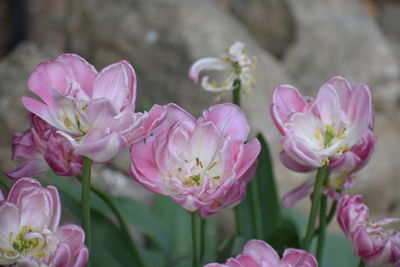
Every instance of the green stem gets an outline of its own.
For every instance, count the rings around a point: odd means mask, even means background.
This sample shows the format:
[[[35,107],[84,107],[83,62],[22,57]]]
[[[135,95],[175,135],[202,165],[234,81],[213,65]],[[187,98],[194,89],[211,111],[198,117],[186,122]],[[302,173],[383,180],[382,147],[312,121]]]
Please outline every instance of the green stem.
[[[336,213],[336,212],[338,201],[336,200],[332,202],[331,208],[327,217],[326,218],[326,226],[328,226],[330,224]],[[314,232],[313,236],[317,236],[319,234],[320,228],[318,227]]]
[[[240,107],[241,105],[241,83],[240,79],[235,79],[233,86],[232,101],[235,104]],[[240,216],[239,205],[236,205],[234,209],[235,220],[236,228],[236,233],[239,237],[241,235],[240,226],[241,228],[240,221]]]
[[[319,234],[317,246],[317,251],[316,256],[318,263],[319,261],[320,267],[322,264],[322,260],[324,247],[326,230],[327,222],[326,217],[327,207],[327,203],[328,199],[326,194],[325,194],[321,196],[320,208],[319,221]],[[327,170],[324,179],[323,184],[324,188],[328,183],[329,170]]]
[[[252,209],[251,212],[253,218],[252,223],[253,221],[253,227],[256,239],[262,239],[263,235],[262,233],[262,229],[261,212],[260,214],[261,209],[259,204],[259,200],[257,180],[253,179],[251,183],[249,185],[249,192],[251,204]]]
[[[205,219],[200,219],[200,262],[202,262],[204,258],[205,252],[205,244],[206,236],[207,220]]]
[[[5,189],[8,191],[10,190],[11,186],[5,179],[1,178],[0,179],[0,183],[4,188]]]
[[[241,105],[241,80],[239,79],[235,79],[233,86],[233,98],[232,102],[238,106],[240,107]]]
[[[362,260],[364,259],[360,259],[360,260],[357,266],[360,267],[364,267],[365,265],[364,261]]]
[[[125,220],[117,206],[109,196],[94,185],[91,185],[91,191],[104,201],[109,207],[115,216],[119,224],[121,230],[129,245],[131,249],[131,251],[138,261],[139,265],[142,266],[146,266],[140,254],[139,250],[136,245],[136,244],[132,238],[128,225]],[[82,177],[81,176],[77,176],[77,178],[81,181],[82,181]]]
[[[91,181],[90,183],[91,175],[91,160],[87,157],[83,156],[83,162],[82,185],[81,199],[82,209],[82,217],[83,227],[85,234],[85,242],[90,254],[91,244],[91,233],[90,210],[90,189]],[[90,266],[90,260],[89,258],[89,262],[87,266]]]
[[[194,267],[199,267],[199,262],[198,243],[198,213],[196,212],[192,212],[191,216],[192,234],[192,260],[193,258],[192,265]]]
[[[327,166],[322,166],[324,167],[319,168],[317,174],[316,182],[315,183],[310,213],[307,228],[306,234],[304,239],[303,246],[305,250],[309,250],[311,245],[313,235],[315,227],[317,214],[318,214],[318,210],[319,206],[321,190],[323,183],[327,174]]]

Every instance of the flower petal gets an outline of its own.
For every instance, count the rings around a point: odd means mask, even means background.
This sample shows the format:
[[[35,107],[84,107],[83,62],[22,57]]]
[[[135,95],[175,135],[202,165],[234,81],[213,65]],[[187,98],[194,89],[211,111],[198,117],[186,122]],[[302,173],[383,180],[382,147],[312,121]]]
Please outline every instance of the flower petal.
[[[226,104],[221,104],[210,107],[208,110],[204,111],[201,118],[199,118],[199,121],[212,121],[217,128],[224,137],[231,135],[237,139],[242,141],[246,141],[250,130],[245,114],[239,107],[233,104],[229,103],[224,103]]]
[[[310,179],[305,182],[291,191],[290,191],[284,195],[282,200],[282,204],[285,208],[289,208],[296,204],[296,203],[304,198],[312,192],[314,183],[312,179]]]
[[[32,177],[46,172],[50,170],[50,168],[46,162],[43,158],[39,158],[37,159],[27,160],[17,166],[17,168],[13,170],[7,171],[4,173],[10,178],[12,178],[17,179],[23,177]]]
[[[93,83],[95,78],[97,74],[97,70],[89,63],[84,59],[78,55],[74,54],[62,54],[54,61],[61,62],[68,66],[71,70],[75,77],[76,81],[80,84],[81,88],[85,91],[88,96],[92,96],[93,87]]]
[[[227,68],[227,64],[222,60],[218,58],[208,57],[204,58],[202,58],[196,61],[191,67],[189,71],[189,76],[191,80],[196,84],[199,80],[200,72],[204,71],[205,70],[214,70],[221,71]]]
[[[100,98],[107,98],[120,110],[127,106],[134,108],[134,104],[136,99],[136,75],[133,68],[128,62],[124,61],[120,61],[120,62],[110,65],[102,70],[101,71],[96,78],[94,82],[93,96],[92,97],[93,99]]]
[[[241,254],[246,255],[247,255],[251,257],[259,264],[260,264],[264,261],[271,264],[271,266],[278,265],[280,260],[279,256],[276,252],[270,245],[263,241],[254,239],[249,241],[248,241],[244,247],[243,253]]]
[[[115,156],[118,152],[126,146],[126,140],[119,134],[115,132],[107,133],[107,131],[103,129],[96,129],[85,135],[80,141],[75,148],[75,154],[80,155],[86,156],[96,162],[105,162],[109,160]]]
[[[298,249],[297,249],[290,248],[285,250],[281,261],[280,264],[287,264],[287,266],[294,266],[311,267],[315,267],[319,266],[314,256],[310,253],[306,251]]]

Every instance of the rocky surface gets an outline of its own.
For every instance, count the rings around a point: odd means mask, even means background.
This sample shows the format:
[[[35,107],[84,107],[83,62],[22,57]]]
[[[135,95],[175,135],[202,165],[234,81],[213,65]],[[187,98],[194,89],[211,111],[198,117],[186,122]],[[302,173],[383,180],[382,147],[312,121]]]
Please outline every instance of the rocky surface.
[[[237,0],[233,0],[229,3],[225,3],[225,5],[248,29],[252,35],[260,45],[277,57],[281,58],[290,44],[294,41],[296,28],[295,25],[293,15],[287,4],[287,0],[251,0],[245,1]]]
[[[303,90],[309,92],[315,92],[323,82],[332,76],[340,74],[354,83],[363,82],[369,84],[373,90],[375,105],[377,109],[387,109],[396,108],[395,98],[399,95],[398,83],[399,69],[393,53],[379,28],[360,1],[356,0],[288,0],[294,13],[298,30],[298,40],[288,52],[284,62]]]
[[[26,83],[30,74],[37,64],[41,62],[46,61],[58,54],[58,51],[41,50],[34,43],[24,43],[19,46],[10,54],[0,61],[0,122],[2,133],[0,136],[0,152],[1,156],[0,167],[0,172],[13,168],[16,164],[10,161],[11,155],[11,146],[12,136],[14,132],[18,132],[26,130],[28,126],[28,121],[26,117],[27,113],[22,104],[21,97],[28,94]]]

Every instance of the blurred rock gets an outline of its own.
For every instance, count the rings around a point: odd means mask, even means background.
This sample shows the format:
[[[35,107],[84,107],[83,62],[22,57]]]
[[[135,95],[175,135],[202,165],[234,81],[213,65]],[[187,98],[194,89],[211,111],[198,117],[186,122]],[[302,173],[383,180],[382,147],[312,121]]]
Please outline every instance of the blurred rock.
[[[33,0],[26,0],[26,4],[28,8],[28,17],[29,21],[28,30],[28,39],[34,42],[45,49],[52,49],[65,50],[66,38],[67,21],[69,9],[68,5],[72,1],[64,0],[43,0],[39,1]]]
[[[368,84],[372,89],[376,109],[389,111],[396,108],[396,100],[399,94],[399,67],[389,46],[373,19],[358,0],[288,0],[294,13],[298,27],[298,42],[288,51],[285,61],[290,73],[298,80],[298,86],[308,93],[315,92],[325,80],[335,75],[342,75],[354,83],[362,82]]]
[[[0,61],[0,123],[2,132],[0,136],[0,153],[1,157],[0,166],[0,172],[11,169],[16,166],[16,162],[11,162],[11,148],[12,136],[14,132],[18,132],[26,130],[28,126],[28,121],[26,116],[29,112],[22,106],[21,97],[28,94],[26,83],[30,74],[38,63],[51,59],[59,53],[58,51],[40,50],[34,43],[26,42],[21,44],[7,56]]]
[[[84,25],[78,26],[73,30],[75,34],[71,36],[71,49],[87,57],[98,66],[104,66],[120,59],[126,59],[132,63],[138,75],[138,104],[146,99],[153,103],[165,104],[171,102],[175,102],[193,114],[198,116],[202,110],[215,103],[213,99],[215,95],[204,91],[199,86],[193,85],[187,76],[188,69],[193,62],[199,58],[209,56],[217,56],[223,53],[224,49],[237,40],[244,41],[247,45],[246,50],[249,55],[257,56],[256,87],[249,96],[243,98],[243,106],[255,132],[261,131],[268,139],[271,144],[278,175],[281,192],[286,192],[299,182],[297,174],[288,172],[279,162],[278,157],[280,148],[277,132],[274,128],[268,111],[274,86],[280,83],[292,83],[285,69],[276,59],[263,49],[242,24],[229,12],[212,1],[205,0],[201,1],[193,0],[182,1],[176,0],[149,0],[145,1],[119,0],[111,2],[104,0],[90,0],[83,2],[80,11],[83,18],[74,21],[85,21]],[[116,157],[113,161],[113,167],[127,173],[130,160],[129,154],[125,152]],[[118,20],[118,28],[113,22]]]
[[[234,14],[246,25],[250,32],[259,43],[263,47],[277,57],[281,58],[290,44],[294,41],[295,35],[295,26],[293,16],[291,11],[288,7],[286,0],[249,0],[245,1],[239,0],[233,0],[231,9]]]
[[[385,35],[393,51],[398,64],[400,64],[400,30],[399,26],[400,20],[400,3],[394,3],[390,4],[384,5],[380,11],[378,18],[378,23],[380,27]]]

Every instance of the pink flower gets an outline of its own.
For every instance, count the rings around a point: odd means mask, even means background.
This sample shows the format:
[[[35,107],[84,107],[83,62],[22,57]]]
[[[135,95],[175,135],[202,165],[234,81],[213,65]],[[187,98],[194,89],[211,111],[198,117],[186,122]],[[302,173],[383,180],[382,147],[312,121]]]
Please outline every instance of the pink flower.
[[[225,80],[219,83],[215,80],[210,80],[210,76],[203,76],[201,84],[205,90],[213,92],[220,92],[234,89],[234,83],[237,78],[241,81],[241,88],[246,92],[253,88],[256,81],[250,71],[255,67],[255,58],[248,57],[244,52],[245,44],[236,41],[233,45],[226,49],[226,54],[220,58],[208,57],[197,60],[191,67],[189,71],[189,77],[194,83],[198,83],[200,77],[200,73],[204,71],[224,71],[228,74]]]
[[[147,136],[151,130],[159,124],[165,116],[165,108],[155,105],[149,113],[134,113],[134,106],[136,98],[136,78],[134,70],[128,62],[123,61],[110,65],[99,72],[85,60],[77,55],[71,54],[63,54],[55,60],[39,64],[36,69],[31,75],[28,82],[29,89],[41,98],[43,102],[23,96],[24,107],[58,129],[72,144],[77,154],[86,156],[97,162],[108,161],[122,148]]]
[[[235,205],[242,200],[245,195],[247,183],[251,180],[256,168],[260,145],[257,139],[245,144],[249,133],[249,127],[243,111],[234,104],[222,104],[211,107],[197,120],[179,107],[170,103],[167,107],[168,116],[164,123],[156,129],[153,135],[138,143],[132,145],[131,150],[132,164],[130,168],[130,173],[134,179],[149,190],[159,194],[169,196],[191,213],[199,209],[199,215],[204,218],[217,212],[222,208]]]
[[[281,85],[275,88],[273,95],[273,103],[270,110],[273,121],[282,135],[281,142],[283,149],[280,156],[281,162],[291,170],[299,172],[308,172],[327,164],[330,170],[334,172],[328,186],[328,190],[344,189],[352,184],[354,173],[361,169],[368,161],[374,149],[376,138],[372,133],[373,123],[373,115],[370,91],[367,85],[359,84],[351,87],[347,80],[341,77],[333,77],[322,86],[317,95],[316,99],[302,96],[297,89],[289,85]],[[286,195],[284,199],[284,206],[291,206],[300,199],[308,195],[312,189],[312,183],[307,182]]]
[[[4,198],[0,199],[0,265],[5,265],[35,267],[68,267],[72,266],[81,267],[85,266],[88,260],[88,251],[84,244],[84,233],[80,227],[74,224],[59,226],[61,211],[61,204],[57,189],[54,186],[42,187],[38,181],[30,178],[21,178],[12,187],[6,200]]]
[[[261,240],[249,240],[246,244],[242,253],[238,255],[234,258],[230,258],[223,264],[215,263],[211,263],[204,266],[205,267],[288,267],[292,266],[301,267],[316,267],[319,265],[313,255],[308,252],[303,250],[290,248],[285,250],[281,260],[279,256],[276,252],[270,245],[265,242]]]
[[[30,128],[23,133],[15,133],[13,139],[13,160],[24,159],[26,160],[14,170],[6,172],[6,175],[12,178],[18,178],[30,176],[34,176],[52,169],[57,175],[64,176],[70,176],[80,174],[82,170],[82,160],[81,156],[75,154],[73,149],[69,141],[59,134],[57,133],[57,129],[50,125],[34,114],[29,113]]]
[[[368,266],[382,266],[386,264],[396,263],[400,265],[400,232],[390,228],[390,225],[396,223],[400,223],[400,219],[394,218],[387,218],[374,222],[370,222],[368,219],[368,207],[362,203],[362,195],[357,195],[352,198],[345,194],[339,202],[337,219],[339,224],[347,237],[353,242],[354,252],[357,256],[363,259]]]

